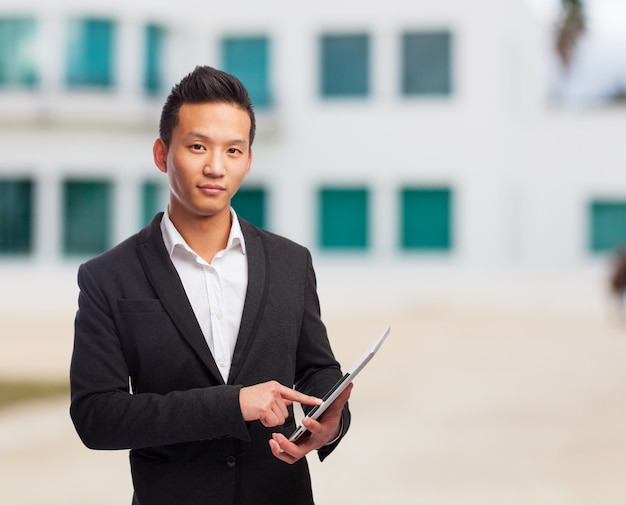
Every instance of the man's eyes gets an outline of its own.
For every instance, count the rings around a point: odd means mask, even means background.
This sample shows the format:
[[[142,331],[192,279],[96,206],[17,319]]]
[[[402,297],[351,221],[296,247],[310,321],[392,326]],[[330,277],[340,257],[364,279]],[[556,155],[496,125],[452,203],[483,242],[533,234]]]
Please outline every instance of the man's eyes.
[[[189,149],[196,151],[206,151],[206,149],[204,145],[196,143],[189,145]],[[230,147],[232,148],[228,148],[226,152],[229,154],[241,154],[243,151],[238,148],[234,147]]]

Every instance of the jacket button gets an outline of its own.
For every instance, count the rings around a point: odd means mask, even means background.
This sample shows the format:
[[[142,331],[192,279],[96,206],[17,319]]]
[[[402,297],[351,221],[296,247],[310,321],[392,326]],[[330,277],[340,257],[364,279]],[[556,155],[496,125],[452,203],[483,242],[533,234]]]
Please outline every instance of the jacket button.
[[[231,469],[235,467],[237,463],[237,461],[236,457],[231,455],[226,458],[226,466]]]

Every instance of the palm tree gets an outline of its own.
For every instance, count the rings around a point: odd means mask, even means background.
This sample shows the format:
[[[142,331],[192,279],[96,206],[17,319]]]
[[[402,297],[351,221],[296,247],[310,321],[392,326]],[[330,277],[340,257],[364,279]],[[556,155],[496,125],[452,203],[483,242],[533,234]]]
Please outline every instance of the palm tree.
[[[569,67],[574,55],[577,43],[579,38],[584,32],[586,28],[586,22],[584,10],[584,2],[581,0],[561,0],[561,11],[560,18],[558,22],[556,38],[556,51],[562,63],[565,68]]]

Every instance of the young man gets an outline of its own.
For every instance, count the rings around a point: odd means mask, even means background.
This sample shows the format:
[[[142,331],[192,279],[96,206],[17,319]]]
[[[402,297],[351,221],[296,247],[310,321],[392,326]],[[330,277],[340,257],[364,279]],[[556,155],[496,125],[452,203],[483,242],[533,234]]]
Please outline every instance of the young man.
[[[314,503],[305,455],[316,449],[322,460],[336,447],[350,425],[347,390],[317,421],[306,420],[309,436],[296,444],[286,439],[295,428],[292,401],[313,407],[342,375],[321,320],[310,252],[293,242],[257,228],[236,215],[229,203],[250,170],[256,121],[247,91],[235,77],[209,67],[198,67],[173,88],[161,112],[160,135],[153,147],[154,164],[169,178],[170,198],[168,207],[144,229],[111,250],[83,264],[77,273],[80,292],[70,376],[72,389],[71,416],[82,441],[92,449],[129,449],[134,490],[133,504],[146,505],[238,504],[243,505],[304,505]]]

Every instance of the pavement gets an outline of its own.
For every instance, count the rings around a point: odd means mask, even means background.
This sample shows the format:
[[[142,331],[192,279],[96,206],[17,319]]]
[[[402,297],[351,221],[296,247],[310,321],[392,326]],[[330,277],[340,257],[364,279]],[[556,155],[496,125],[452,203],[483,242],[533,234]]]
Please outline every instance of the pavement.
[[[376,358],[359,378],[352,393],[353,426],[337,451],[323,463],[309,457],[317,505],[626,505],[626,326],[602,313],[492,310],[419,306],[409,310],[369,309],[359,314],[333,312],[326,320],[336,354],[346,368],[389,323],[393,330]],[[95,505],[130,504],[131,490],[127,453],[90,451],[80,444],[69,419],[67,398],[0,410],[0,505]],[[3,374],[57,378],[66,376],[71,348],[71,320],[32,321],[4,319],[2,345],[0,368]]]

